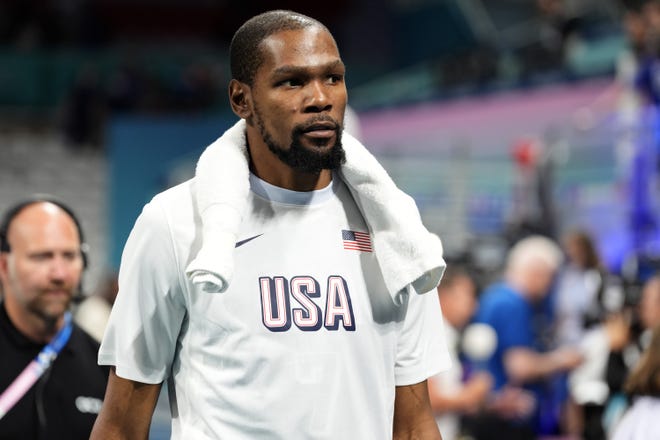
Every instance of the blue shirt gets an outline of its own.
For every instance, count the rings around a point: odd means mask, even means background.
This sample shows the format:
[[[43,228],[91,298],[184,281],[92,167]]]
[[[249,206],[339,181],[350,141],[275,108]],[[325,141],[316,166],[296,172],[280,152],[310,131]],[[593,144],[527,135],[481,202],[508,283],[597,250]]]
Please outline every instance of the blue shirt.
[[[480,298],[480,305],[475,318],[475,322],[488,324],[494,329],[497,335],[497,348],[486,364],[486,368],[493,377],[495,384],[495,389],[499,389],[508,382],[503,360],[503,356],[507,350],[516,347],[534,348],[533,307],[518,293],[504,283],[498,283],[487,289]]]

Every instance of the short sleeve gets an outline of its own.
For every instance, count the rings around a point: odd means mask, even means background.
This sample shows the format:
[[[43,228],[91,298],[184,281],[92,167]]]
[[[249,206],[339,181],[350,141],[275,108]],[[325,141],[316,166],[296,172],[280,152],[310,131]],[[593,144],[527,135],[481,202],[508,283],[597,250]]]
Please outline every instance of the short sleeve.
[[[407,295],[407,301],[402,306],[407,308],[403,326],[398,340],[395,370],[395,382],[397,386],[409,385],[421,382],[438,373],[450,368],[451,362],[445,339],[442,315],[438,297],[435,290],[420,295],[415,293]]]
[[[176,257],[171,234],[165,214],[155,201],[146,205],[133,227],[123,251],[119,274],[119,291],[110,316],[99,352],[98,361],[100,365],[114,365],[118,376],[128,379],[146,383],[159,383],[166,379],[169,373],[182,323],[185,316],[185,310],[180,281],[180,270]]]

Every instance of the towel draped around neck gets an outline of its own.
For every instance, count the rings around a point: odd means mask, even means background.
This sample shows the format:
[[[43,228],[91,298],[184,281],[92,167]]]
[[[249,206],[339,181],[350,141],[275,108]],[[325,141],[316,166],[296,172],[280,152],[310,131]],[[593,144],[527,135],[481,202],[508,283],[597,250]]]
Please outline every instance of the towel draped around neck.
[[[435,288],[439,283],[445,268],[442,245],[438,236],[429,232],[423,224],[414,200],[398,188],[374,156],[357,140],[345,131],[342,135],[342,143],[346,156],[346,163],[340,167],[339,173],[349,189],[367,223],[375,254],[383,276],[387,290],[396,304],[401,304],[401,293],[424,293]],[[186,274],[194,284],[201,285],[206,292],[224,292],[231,282],[234,270],[233,253],[243,214],[246,210],[249,191],[249,159],[246,142],[246,122],[241,119],[203,152],[198,161],[196,169],[196,206],[202,221],[202,245],[198,253],[186,268]]]

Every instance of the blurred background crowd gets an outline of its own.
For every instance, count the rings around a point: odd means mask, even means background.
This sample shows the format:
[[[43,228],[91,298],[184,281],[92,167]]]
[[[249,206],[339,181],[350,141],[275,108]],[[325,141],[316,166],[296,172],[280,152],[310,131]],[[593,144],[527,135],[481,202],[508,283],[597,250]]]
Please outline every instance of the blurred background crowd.
[[[433,396],[438,416],[452,419],[445,438],[489,438],[476,427],[503,420],[514,423],[534,413],[534,436],[596,439],[609,437],[633,402],[626,382],[652,341],[651,330],[660,323],[660,231],[660,2],[655,0],[341,0],[329,3],[303,1],[159,0],[1,0],[0,15],[0,210],[33,192],[51,193],[65,201],[80,215],[90,246],[90,266],[87,270],[79,319],[98,335],[116,292],[116,272],[124,242],[142,206],[157,192],[193,176],[198,154],[234,122],[227,101],[229,38],[244,19],[274,6],[299,11],[323,21],[335,36],[345,62],[353,130],[380,160],[399,186],[414,196],[427,227],[442,237],[451,270],[439,290],[445,320],[452,329],[458,367],[435,388],[455,391]],[[526,304],[508,309],[511,322],[517,309],[531,325],[520,330],[526,337],[510,344],[529,348],[528,353],[505,354],[506,329],[496,311],[505,291],[521,292]],[[546,279],[519,259],[531,260],[542,254]],[[156,415],[153,438],[167,435],[167,422]],[[523,238],[532,239],[531,244],[517,248]]]

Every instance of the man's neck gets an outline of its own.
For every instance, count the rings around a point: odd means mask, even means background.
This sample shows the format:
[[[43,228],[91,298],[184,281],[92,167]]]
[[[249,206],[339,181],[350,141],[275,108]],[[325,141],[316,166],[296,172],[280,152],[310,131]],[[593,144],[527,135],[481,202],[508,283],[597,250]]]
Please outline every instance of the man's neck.
[[[303,192],[318,190],[327,187],[332,180],[332,173],[328,170],[320,171],[322,172],[309,174],[310,173],[292,172],[266,176],[259,175],[258,173],[253,171],[259,178],[275,186],[286,189]]]
[[[508,273],[505,279],[506,284],[510,287],[513,292],[527,300],[528,298],[527,284],[524,278],[518,274],[514,273]]]

